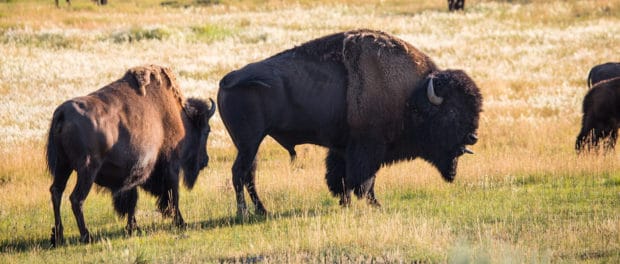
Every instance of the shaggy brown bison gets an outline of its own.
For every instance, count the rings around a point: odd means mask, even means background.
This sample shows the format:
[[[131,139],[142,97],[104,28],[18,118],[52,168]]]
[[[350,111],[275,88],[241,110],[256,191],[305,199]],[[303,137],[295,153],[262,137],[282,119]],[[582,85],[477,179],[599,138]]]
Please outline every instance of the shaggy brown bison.
[[[576,140],[575,148],[578,153],[584,150],[594,150],[598,147],[600,142],[604,141],[604,150],[609,151],[614,149],[618,134],[618,129],[620,126],[620,77],[616,77],[605,81],[599,82],[592,87],[585,96],[583,102],[583,109],[582,128]]]
[[[590,70],[587,79],[587,83],[589,89],[598,82],[602,81],[616,77],[620,77],[620,63],[616,62],[606,62],[608,63],[600,64],[595,66]]]
[[[218,101],[221,117],[238,151],[237,156],[232,167],[233,183],[236,194],[239,215],[248,214],[243,192],[245,186],[259,214],[266,213],[255,186],[255,156],[262,140],[268,135],[289,150],[300,144],[310,143],[330,148],[326,160],[326,180],[330,191],[345,205],[349,204],[351,190],[359,197],[366,197],[371,204],[379,204],[374,195],[374,175],[382,165],[420,157],[436,166],[446,181],[452,181],[456,174],[458,158],[465,153],[472,153],[465,146],[476,144],[476,133],[482,102],[478,87],[467,74],[459,70],[440,70],[431,59],[405,41],[382,32],[363,29],[333,34],[306,43],[229,73],[220,82]]]
[[[180,91],[173,73],[167,68],[151,65],[132,68],[120,79],[86,96],[74,98],[63,103],[54,112],[49,131],[46,156],[49,170],[54,179],[50,189],[55,219],[51,241],[53,245],[63,242],[63,227],[60,214],[61,197],[71,172],[77,171],[77,181],[70,199],[80,232],[80,242],[88,242],[92,240],[83,217],[82,206],[94,182],[112,191],[114,209],[122,217],[127,217],[126,229],[130,233],[138,228],[135,219],[135,209],[138,196],[137,185],[159,198],[158,205],[163,215],[174,217],[174,222],[178,227],[185,224],[178,207],[179,170],[184,170],[184,182],[187,188],[192,188],[200,171],[208,164],[206,144],[210,128],[208,122],[215,111],[215,105],[211,99],[211,107],[204,101],[193,98],[185,100]]]
[[[465,0],[448,0],[449,10],[450,11],[464,10],[464,6]]]

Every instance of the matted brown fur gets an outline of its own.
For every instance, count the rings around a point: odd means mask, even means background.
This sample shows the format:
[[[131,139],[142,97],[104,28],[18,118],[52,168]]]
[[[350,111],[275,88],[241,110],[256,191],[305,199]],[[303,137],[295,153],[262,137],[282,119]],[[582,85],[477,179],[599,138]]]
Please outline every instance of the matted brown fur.
[[[129,69],[126,74],[132,74],[138,83],[138,88],[137,92],[141,95],[146,95],[146,89],[147,85],[151,84],[152,79],[156,82],[154,87],[159,87],[163,86],[170,89],[175,97],[178,101],[181,106],[183,106],[185,101],[184,97],[180,90],[179,86],[177,82],[176,77],[170,68],[152,64],[150,65],[146,65],[134,67]],[[162,76],[167,78],[168,84],[166,86],[163,82]]]
[[[383,137],[386,142],[392,141],[402,131],[407,100],[414,89],[432,72],[438,70],[431,59],[408,43],[398,38],[379,31],[367,30],[346,31],[343,43],[343,62],[348,72],[347,107],[347,121],[352,130],[360,133],[352,136],[362,137],[367,136],[372,138]]]

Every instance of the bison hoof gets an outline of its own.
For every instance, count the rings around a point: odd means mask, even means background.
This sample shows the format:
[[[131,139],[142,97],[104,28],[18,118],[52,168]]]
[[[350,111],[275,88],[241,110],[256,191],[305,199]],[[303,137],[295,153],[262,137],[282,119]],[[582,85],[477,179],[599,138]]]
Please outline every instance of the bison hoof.
[[[369,200],[368,203],[368,204],[374,208],[381,208],[381,205],[379,201],[375,199],[371,199],[373,200]]]
[[[127,226],[126,225],[125,230],[127,234],[127,235],[132,236],[134,233],[141,234],[142,232],[141,228],[138,228],[140,227],[133,225],[135,226]]]
[[[64,244],[64,238],[63,234],[62,229],[58,232],[57,233],[56,228],[52,227],[52,232],[50,240],[52,246],[55,247],[59,246],[63,244]]]
[[[267,215],[267,212],[265,208],[261,207],[257,207],[255,211],[256,215],[264,216]]]
[[[92,236],[88,233],[85,234],[80,237],[80,242],[83,243],[87,244],[93,242],[93,240]]]
[[[238,221],[242,223],[248,220],[249,218],[249,213],[246,209],[245,211],[238,211],[236,216],[237,220]]]
[[[345,208],[350,206],[351,204],[351,199],[350,194],[339,194],[338,196],[340,197],[339,204],[341,207],[345,207]]]

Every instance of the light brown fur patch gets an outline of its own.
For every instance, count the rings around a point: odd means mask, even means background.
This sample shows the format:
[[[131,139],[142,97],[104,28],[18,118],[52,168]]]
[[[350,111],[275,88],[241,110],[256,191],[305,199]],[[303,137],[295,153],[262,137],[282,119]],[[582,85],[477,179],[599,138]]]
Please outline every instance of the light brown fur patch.
[[[179,105],[183,106],[185,100],[177,82],[175,75],[170,68],[152,64],[150,65],[146,65],[130,68],[127,72],[134,76],[139,86],[137,91],[139,95],[145,96],[147,92],[147,86],[151,85],[151,87],[160,87],[164,86],[172,91],[172,92],[179,104]],[[168,83],[164,85],[162,77],[165,77]],[[152,83],[153,80],[156,83]]]

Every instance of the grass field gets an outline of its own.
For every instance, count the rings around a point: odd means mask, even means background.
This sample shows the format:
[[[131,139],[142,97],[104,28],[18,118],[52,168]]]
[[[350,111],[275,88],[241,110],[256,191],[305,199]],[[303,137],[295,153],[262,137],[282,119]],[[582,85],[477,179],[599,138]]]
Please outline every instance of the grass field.
[[[620,263],[620,154],[576,156],[573,149],[581,118],[581,100],[587,91],[586,76],[593,64],[620,60],[620,0],[564,0],[467,1],[465,12],[448,13],[446,1],[355,1],[278,1],[242,0],[200,1],[183,0],[161,5],[159,0],[109,1],[108,6],[97,6],[88,0],[74,0],[70,8],[63,1],[58,9],[51,0],[0,0],[0,235],[0,263],[112,262],[116,263],[285,262],[373,262],[530,263],[567,262]],[[67,99],[88,93],[122,76],[127,68],[151,62],[172,67],[186,96],[215,98],[218,80],[229,71],[325,34],[357,28],[379,29],[399,36],[429,55],[442,68],[464,69],[478,84],[484,97],[478,144],[472,147],[476,154],[462,157],[455,183],[445,184],[436,170],[420,160],[384,167],[377,175],[376,191],[383,207],[376,210],[357,200],[350,208],[340,209],[337,199],[330,196],[324,182],[324,149],[308,145],[298,146],[299,160],[289,165],[287,153],[270,139],[264,142],[259,153],[257,188],[269,212],[267,217],[252,216],[246,221],[237,220],[230,170],[236,152],[217,114],[212,120],[208,149],[211,158],[210,167],[202,172],[194,190],[181,192],[181,209],[189,226],[185,231],[171,227],[171,219],[163,219],[156,209],[154,198],[140,192],[137,219],[144,232],[134,236],[124,235],[124,220],[114,215],[110,194],[101,188],[91,192],[84,206],[86,221],[97,242],[86,245],[77,243],[79,236],[68,198],[75,181],[73,176],[63,197],[62,213],[68,245],[52,250],[49,241],[53,219],[49,190],[51,182],[43,157],[47,130],[54,108]]]

